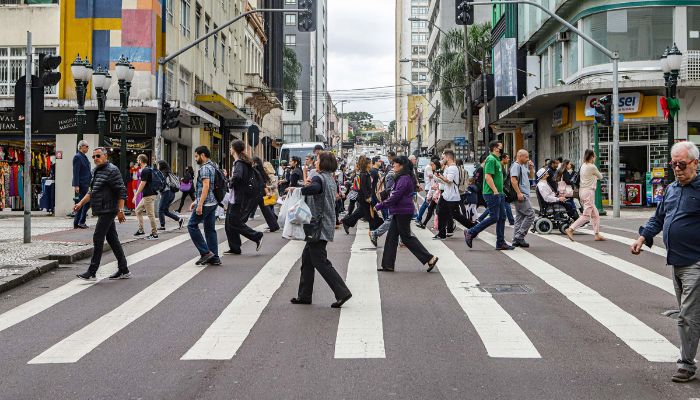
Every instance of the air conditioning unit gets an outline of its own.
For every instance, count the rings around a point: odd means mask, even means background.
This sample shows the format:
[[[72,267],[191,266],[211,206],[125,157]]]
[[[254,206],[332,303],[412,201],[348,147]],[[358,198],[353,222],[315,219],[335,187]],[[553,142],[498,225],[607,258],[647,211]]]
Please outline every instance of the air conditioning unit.
[[[570,41],[571,32],[569,31],[564,31],[562,32],[558,32],[556,35],[556,41],[559,42],[566,42]]]

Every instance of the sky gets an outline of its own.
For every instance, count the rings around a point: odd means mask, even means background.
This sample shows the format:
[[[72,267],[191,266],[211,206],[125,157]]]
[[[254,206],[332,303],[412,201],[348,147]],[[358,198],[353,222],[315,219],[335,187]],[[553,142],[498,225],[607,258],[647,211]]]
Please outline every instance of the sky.
[[[374,115],[375,119],[388,122],[395,119],[395,105],[393,96],[395,51],[395,0],[328,0],[328,88],[334,103],[343,100],[349,100],[344,105],[344,111],[366,111]],[[347,90],[372,87],[386,87],[381,89],[367,90]],[[342,104],[337,104],[339,113]]]

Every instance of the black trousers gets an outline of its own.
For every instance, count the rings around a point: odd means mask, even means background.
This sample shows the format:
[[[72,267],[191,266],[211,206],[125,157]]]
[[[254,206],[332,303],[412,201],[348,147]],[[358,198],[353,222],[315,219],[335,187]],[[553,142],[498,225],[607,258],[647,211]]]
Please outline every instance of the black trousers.
[[[255,230],[246,225],[250,213],[250,209],[243,210],[243,204],[239,203],[235,204],[229,204],[226,215],[225,230],[230,251],[237,253],[241,253],[241,235],[252,241],[257,242],[262,239],[263,233]]]
[[[334,268],[328,259],[326,249],[327,241],[320,241],[313,243],[306,242],[302,255],[301,274],[298,293],[298,299],[311,301],[312,297],[315,274],[315,270],[317,270],[329,286],[334,293],[336,300],[340,300],[351,293],[342,278]]]
[[[445,239],[448,232],[452,233],[455,228],[455,220],[459,222],[466,227],[470,227],[471,223],[468,217],[461,213],[459,205],[460,205],[460,201],[447,201],[443,198],[441,198],[438,204],[438,230],[439,228],[438,236]]]
[[[383,268],[394,269],[399,241],[399,237],[401,241],[422,264],[428,263],[433,257],[421,243],[418,238],[412,235],[411,228],[412,215],[393,215],[390,227],[386,239],[381,264]]]
[[[272,232],[276,231],[280,229],[279,225],[277,222],[277,217],[271,207],[264,204],[264,200],[265,199],[261,198],[258,203],[257,207],[259,207],[269,229]]]
[[[115,222],[116,214],[111,212],[110,214],[99,215],[93,236],[93,242],[94,250],[88,270],[89,273],[94,274],[96,273],[100,265],[103,251],[103,247],[105,239],[110,246],[117,260],[119,271],[128,272],[127,261],[117,233]]]
[[[428,207],[427,212],[425,216],[422,224],[428,226],[437,206],[437,202],[436,202],[432,200],[431,201]]]
[[[356,204],[357,200],[349,200],[349,204],[347,212],[348,215],[352,214],[356,207]]]
[[[183,192],[182,195],[178,209],[178,213],[180,213],[181,212],[187,196],[189,196],[193,202],[195,199],[195,192],[193,188],[191,191],[187,192]]]
[[[376,217],[376,212],[374,219],[371,215],[370,210],[370,204],[361,200],[357,200],[357,207],[352,214],[348,215],[344,219],[345,224],[351,227],[354,227],[360,219],[364,217],[369,222],[369,226],[370,230],[374,230],[378,228],[379,225],[381,225]]]

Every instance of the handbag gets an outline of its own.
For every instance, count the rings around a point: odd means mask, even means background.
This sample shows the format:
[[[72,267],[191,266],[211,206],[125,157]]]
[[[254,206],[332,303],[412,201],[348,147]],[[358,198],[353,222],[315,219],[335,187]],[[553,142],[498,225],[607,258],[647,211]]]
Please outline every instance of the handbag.
[[[264,196],[263,201],[264,199],[264,205],[267,206],[273,206],[277,204],[277,196],[275,195],[271,195],[267,196]]]
[[[183,181],[180,185],[180,189],[183,193],[187,193],[191,191],[192,187],[192,181],[186,182]]]
[[[315,243],[321,241],[321,236],[323,224],[323,220],[325,208],[325,199],[322,203],[321,211],[319,216],[313,216],[310,222],[303,225],[304,232],[305,236],[304,240],[309,243]],[[317,175],[321,178],[325,189],[325,180],[322,175]]]

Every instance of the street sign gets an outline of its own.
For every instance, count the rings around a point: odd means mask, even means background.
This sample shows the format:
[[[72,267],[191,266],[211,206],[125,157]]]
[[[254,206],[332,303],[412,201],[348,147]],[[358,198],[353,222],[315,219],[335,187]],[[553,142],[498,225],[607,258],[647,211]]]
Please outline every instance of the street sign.
[[[467,142],[466,139],[466,137],[458,136],[453,138],[453,143],[454,141],[455,146],[465,146]]]

